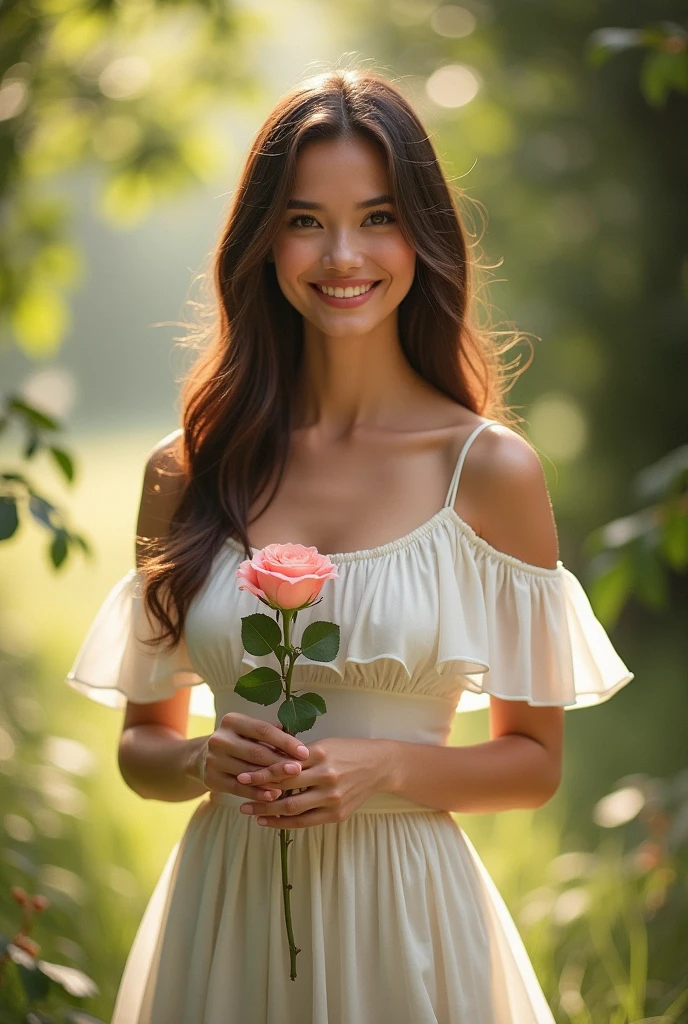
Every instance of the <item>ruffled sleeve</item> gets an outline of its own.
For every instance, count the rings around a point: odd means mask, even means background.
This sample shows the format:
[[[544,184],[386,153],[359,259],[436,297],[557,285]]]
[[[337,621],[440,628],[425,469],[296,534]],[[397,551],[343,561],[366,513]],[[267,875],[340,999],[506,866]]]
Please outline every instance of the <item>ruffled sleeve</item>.
[[[567,709],[596,705],[608,699],[634,678],[615,649],[603,626],[595,615],[587,595],[577,577],[559,561],[555,569],[533,566],[498,551],[475,536],[473,544],[460,543],[456,555],[460,562],[461,577],[472,581],[474,635],[480,638],[475,666],[465,665],[463,675],[465,686],[457,710],[466,711],[488,707],[490,695],[509,700],[523,700],[534,706],[561,706]]]
[[[66,678],[67,684],[100,704],[122,709],[128,700],[142,705],[172,697],[180,687],[193,686],[190,713],[214,717],[214,699],[211,691],[191,665],[184,637],[172,653],[161,652],[140,642],[156,635],[145,611],[142,596],[142,576],[136,569],[130,569],[110,590],[97,613]]]

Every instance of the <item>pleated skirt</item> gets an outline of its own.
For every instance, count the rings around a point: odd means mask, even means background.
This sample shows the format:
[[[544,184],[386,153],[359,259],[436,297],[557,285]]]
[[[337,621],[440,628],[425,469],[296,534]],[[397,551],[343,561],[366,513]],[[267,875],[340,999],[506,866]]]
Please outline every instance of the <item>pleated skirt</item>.
[[[301,951],[296,958],[297,979],[292,980],[283,905],[279,833],[238,812],[240,799],[214,794],[198,803],[184,833],[171,852],[140,923],[120,984],[112,1024],[554,1024],[554,1019],[510,913],[468,837],[449,813],[430,810],[394,811],[361,807],[344,822],[291,830],[288,863],[294,940]]]

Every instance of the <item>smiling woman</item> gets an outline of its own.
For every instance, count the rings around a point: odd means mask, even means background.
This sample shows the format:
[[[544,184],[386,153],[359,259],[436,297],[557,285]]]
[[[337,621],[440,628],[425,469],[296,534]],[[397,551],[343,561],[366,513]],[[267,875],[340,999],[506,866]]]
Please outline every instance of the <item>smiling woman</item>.
[[[495,338],[472,324],[468,250],[460,217],[426,130],[399,90],[374,72],[335,71],[308,80],[281,99],[256,136],[215,255],[218,314],[205,350],[184,383],[182,430],[160,441],[147,462],[137,532],[137,568],[112,589],[76,659],[68,681],[88,695],[126,708],[118,757],[126,783],[144,798],[174,801],[203,796],[155,888],[127,962],[111,1024],[553,1024],[554,1019],[509,911],[453,813],[540,807],[560,782],[564,710],[605,701],[632,678],[594,614],[580,583],[559,560],[556,527],[540,461],[528,441],[508,426]],[[259,596],[236,585],[240,563],[273,542],[316,548],[338,567],[316,617],[340,625],[338,654],[327,665],[302,656],[293,664],[292,684],[326,695],[327,711],[302,738],[281,730],[271,707],[246,703],[234,684],[263,661],[242,644],[242,620],[262,610]],[[470,698],[490,707],[491,740],[454,749],[448,743],[453,716]],[[282,912],[278,828],[295,830],[288,857],[293,929],[301,948],[294,978]],[[210,735],[186,739],[190,687],[205,681],[214,693],[215,724]],[[308,627],[312,608],[299,610],[298,630]]]
[[[304,316],[304,339],[307,349],[320,333],[341,339],[373,328],[380,334],[387,324],[395,338],[397,311],[413,284],[417,256],[411,241],[402,233],[398,219],[393,215],[394,199],[389,191],[388,163],[381,145],[369,138],[345,136],[338,139],[312,141],[300,151],[293,192],[310,198],[289,198],[286,210],[309,210],[315,213],[292,216],[287,212],[274,239],[269,257],[275,262],[276,274],[281,290]],[[356,310],[356,315],[344,318],[327,310]],[[314,292],[318,301],[314,303],[308,292]],[[368,198],[359,198],[368,190]]]

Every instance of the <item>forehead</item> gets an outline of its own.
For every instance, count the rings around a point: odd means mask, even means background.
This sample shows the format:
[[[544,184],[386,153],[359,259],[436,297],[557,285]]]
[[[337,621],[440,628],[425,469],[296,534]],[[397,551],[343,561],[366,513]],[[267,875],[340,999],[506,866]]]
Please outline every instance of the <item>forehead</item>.
[[[356,137],[346,139],[313,141],[307,143],[297,156],[296,165],[296,178],[293,193],[300,198],[326,201],[326,196],[332,199],[335,194],[351,198],[353,202],[377,194],[390,191],[385,155],[381,147],[371,140]]]

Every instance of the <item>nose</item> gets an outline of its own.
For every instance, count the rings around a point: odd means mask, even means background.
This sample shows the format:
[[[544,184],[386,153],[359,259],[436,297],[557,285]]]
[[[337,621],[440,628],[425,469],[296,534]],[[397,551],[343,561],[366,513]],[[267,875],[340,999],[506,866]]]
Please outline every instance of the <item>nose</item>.
[[[365,258],[360,251],[356,242],[356,232],[351,233],[346,230],[342,230],[329,237],[323,257],[323,269],[328,270],[347,270],[359,268],[364,265]]]

